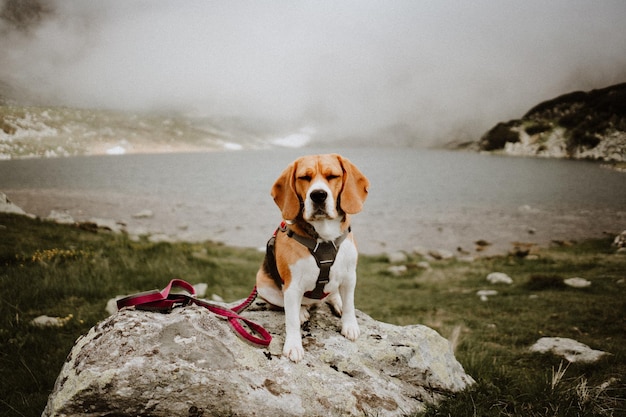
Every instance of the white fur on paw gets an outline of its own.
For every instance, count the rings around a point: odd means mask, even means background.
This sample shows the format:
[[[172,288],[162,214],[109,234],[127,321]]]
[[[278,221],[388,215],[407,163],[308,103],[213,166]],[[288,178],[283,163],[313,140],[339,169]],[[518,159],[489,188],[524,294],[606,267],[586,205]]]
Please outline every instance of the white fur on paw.
[[[306,306],[301,306],[300,311],[300,323],[301,325],[308,321],[310,317],[310,314]]]
[[[350,323],[352,324],[343,324],[341,334],[348,339],[352,341],[353,341],[357,340],[360,334],[360,330],[358,324],[354,323]]]
[[[304,350],[301,343],[297,344],[290,344],[286,342],[283,349],[283,356],[287,357],[292,361],[296,363],[303,359],[304,355]]]

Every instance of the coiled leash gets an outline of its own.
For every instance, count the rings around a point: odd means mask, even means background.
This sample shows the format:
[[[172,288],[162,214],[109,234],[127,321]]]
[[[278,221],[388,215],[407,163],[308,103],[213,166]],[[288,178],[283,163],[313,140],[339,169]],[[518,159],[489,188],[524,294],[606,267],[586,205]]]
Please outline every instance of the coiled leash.
[[[169,312],[175,307],[193,304],[203,307],[214,313],[227,319],[230,326],[245,340],[261,347],[265,347],[269,345],[273,337],[261,326],[243,317],[238,314],[250,306],[257,296],[257,291],[255,286],[249,297],[241,304],[232,308],[223,307],[195,298],[195,290],[192,285],[182,279],[174,279],[161,291],[153,290],[132,295],[121,299],[117,301],[118,310],[128,306],[143,310]],[[190,294],[170,293],[173,287],[182,289]],[[257,335],[244,328],[244,324]]]

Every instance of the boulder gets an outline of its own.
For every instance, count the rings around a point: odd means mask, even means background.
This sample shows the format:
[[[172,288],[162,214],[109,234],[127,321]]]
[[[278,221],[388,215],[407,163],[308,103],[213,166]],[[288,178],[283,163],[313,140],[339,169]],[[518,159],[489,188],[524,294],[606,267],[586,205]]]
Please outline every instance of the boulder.
[[[200,298],[204,298],[206,294],[208,288],[208,284],[204,283],[200,283],[193,285],[196,296],[196,297]]]
[[[416,255],[421,256],[423,257],[428,256],[428,249],[422,246],[417,246],[413,249],[413,253]]]
[[[488,301],[488,297],[497,295],[498,293],[498,291],[494,290],[480,290],[478,291],[477,291],[476,295],[479,296],[481,301]]]
[[[97,218],[93,217],[88,221],[95,224],[97,228],[110,230],[115,233],[120,233],[125,231],[126,225],[125,223],[111,219],[101,218]]]
[[[431,268],[431,266],[429,262],[425,261],[421,261],[416,264],[416,265],[418,268],[426,270],[430,270]]]
[[[593,363],[601,359],[607,352],[592,349],[588,346],[573,339],[558,337],[542,337],[530,348],[531,352],[546,353],[550,352],[565,359],[570,362]]]
[[[613,245],[619,249],[626,248],[626,230],[625,230],[616,236],[613,242]]]
[[[499,272],[493,272],[489,274],[488,274],[486,280],[493,284],[505,284],[509,285],[513,283],[513,279],[509,276],[507,274]]]
[[[4,193],[0,192],[0,212],[9,213],[20,214],[24,215],[26,214],[23,209],[22,209],[10,201]]]
[[[452,259],[455,255],[450,251],[442,249],[433,249],[435,250],[430,250],[428,253],[431,257],[437,260],[443,260]]]
[[[564,280],[563,282],[568,286],[575,288],[586,288],[590,286],[591,286],[591,282],[583,278],[577,277],[572,277],[574,278],[569,278]]]
[[[30,322],[32,326],[41,327],[63,327],[69,321],[73,318],[73,314],[71,314],[63,318],[59,317],[51,317],[46,315],[42,315],[35,318]]]
[[[395,265],[391,266],[387,269],[390,274],[394,276],[401,276],[407,273],[408,269],[409,268],[405,265]]]
[[[55,210],[52,210],[46,219],[47,220],[61,224],[74,224],[76,223],[73,217],[68,213],[64,211],[63,212]]]
[[[340,322],[325,304],[311,311],[310,322],[303,327],[304,360],[296,364],[281,355],[284,338],[284,313],[267,309],[263,303],[255,303],[243,315],[265,327],[274,337],[268,349],[252,346],[238,337],[224,320],[197,306],[178,308],[167,314],[125,308],[98,324],[77,341],[59,375],[42,416],[94,416],[99,415],[134,416],[139,415],[162,416],[185,415],[220,416],[226,415],[249,416],[360,416],[365,415],[400,416],[424,409],[425,404],[437,402],[444,394],[461,391],[474,382],[455,358],[449,342],[432,329],[421,325],[397,326],[376,321],[358,310],[357,314],[362,336],[354,343],[340,335]]]
[[[400,251],[396,251],[398,252],[391,252],[386,254],[387,260],[390,263],[404,263],[408,262],[408,257],[405,252]]]

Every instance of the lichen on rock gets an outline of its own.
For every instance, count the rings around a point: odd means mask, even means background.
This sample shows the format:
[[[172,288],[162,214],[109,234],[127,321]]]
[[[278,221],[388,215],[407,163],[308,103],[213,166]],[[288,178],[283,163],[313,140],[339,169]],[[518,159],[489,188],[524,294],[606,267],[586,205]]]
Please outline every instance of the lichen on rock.
[[[340,336],[340,323],[326,305],[312,311],[310,322],[303,329],[303,343],[306,353],[305,359],[297,365],[281,355],[284,313],[267,309],[263,303],[256,303],[243,315],[268,329],[274,339],[266,350],[252,346],[236,336],[225,321],[199,306],[177,308],[168,314],[130,309],[122,310],[92,328],[87,335],[78,340],[60,374],[43,416],[114,415],[139,415],[164,416],[193,414],[207,416],[227,415],[358,416],[371,413],[381,416],[398,416],[423,409],[425,404],[435,402],[445,394],[461,391],[474,382],[456,359],[448,341],[433,330],[422,325],[396,326],[376,321],[362,312],[356,314],[363,334],[355,343]]]

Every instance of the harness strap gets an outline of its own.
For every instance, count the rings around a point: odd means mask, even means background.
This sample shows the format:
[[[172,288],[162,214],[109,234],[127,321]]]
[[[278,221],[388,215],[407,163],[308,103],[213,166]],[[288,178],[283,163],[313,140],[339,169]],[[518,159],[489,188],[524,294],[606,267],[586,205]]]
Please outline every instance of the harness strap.
[[[283,222],[268,242],[267,247],[268,262],[269,272],[276,281],[282,282],[277,268],[274,250],[276,234],[280,231],[285,232],[288,237],[292,238],[304,246],[307,247],[314,258],[320,270],[315,287],[312,291],[305,292],[304,296],[308,298],[319,300],[325,298],[328,294],[323,291],[325,286],[330,280],[330,270],[335,260],[338,249],[351,231],[351,226],[340,236],[333,241],[319,241],[315,239],[296,234]]]
[[[117,301],[117,305],[118,309],[133,306],[138,309],[145,310],[165,312],[170,312],[175,306],[185,306],[193,304],[203,307],[216,314],[227,319],[229,324],[243,339],[261,347],[265,347],[269,345],[272,338],[268,331],[261,326],[243,317],[238,314],[250,306],[257,296],[257,291],[255,286],[249,297],[242,303],[232,308],[223,307],[195,298],[195,290],[192,285],[185,281],[178,279],[173,279],[162,291],[154,290],[140,293],[123,298]],[[171,289],[175,287],[181,288],[191,295],[170,293]],[[245,328],[244,324],[257,335],[255,335]]]

